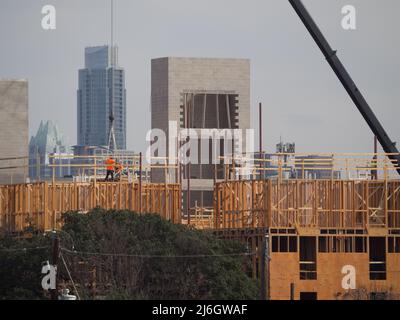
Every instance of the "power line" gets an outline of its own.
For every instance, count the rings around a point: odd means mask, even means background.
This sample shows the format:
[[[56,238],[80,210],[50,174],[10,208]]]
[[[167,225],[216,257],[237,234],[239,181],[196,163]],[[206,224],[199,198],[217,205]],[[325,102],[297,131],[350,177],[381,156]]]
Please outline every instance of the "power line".
[[[66,252],[70,254],[79,255],[77,254],[84,255],[102,256],[123,257],[148,258],[164,258],[168,259],[181,258],[197,258],[218,257],[241,256],[251,256],[256,254],[255,252],[251,253],[243,253],[221,254],[217,254],[209,255],[205,254],[201,255],[150,255],[128,254],[106,253],[83,252],[81,251],[72,251],[65,248],[61,247],[61,250]]]
[[[0,252],[13,252],[24,251],[24,252],[28,251],[39,250],[51,248],[48,246],[44,246],[42,247],[38,247],[26,248],[10,249],[0,249]]]

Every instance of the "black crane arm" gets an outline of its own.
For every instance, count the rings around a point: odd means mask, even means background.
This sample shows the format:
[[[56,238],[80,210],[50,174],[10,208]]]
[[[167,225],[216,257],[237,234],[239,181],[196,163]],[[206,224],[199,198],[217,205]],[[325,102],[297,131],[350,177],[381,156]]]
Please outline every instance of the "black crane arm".
[[[350,96],[356,106],[368,124],[372,131],[378,139],[383,149],[396,166],[400,165],[400,155],[395,143],[391,141],[388,135],[363,96],[339,59],[336,54],[336,51],[333,50],[315,22],[303,4],[301,0],[288,0],[300,18],[307,29],[327,60],[329,64]],[[400,175],[400,167],[396,170]]]

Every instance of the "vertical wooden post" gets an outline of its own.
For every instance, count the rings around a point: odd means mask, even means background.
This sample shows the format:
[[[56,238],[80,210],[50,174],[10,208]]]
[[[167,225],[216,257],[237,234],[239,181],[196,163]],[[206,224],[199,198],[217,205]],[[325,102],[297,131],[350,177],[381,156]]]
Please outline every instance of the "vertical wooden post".
[[[280,184],[282,181],[282,161],[281,157],[279,157],[278,164],[278,183]]]

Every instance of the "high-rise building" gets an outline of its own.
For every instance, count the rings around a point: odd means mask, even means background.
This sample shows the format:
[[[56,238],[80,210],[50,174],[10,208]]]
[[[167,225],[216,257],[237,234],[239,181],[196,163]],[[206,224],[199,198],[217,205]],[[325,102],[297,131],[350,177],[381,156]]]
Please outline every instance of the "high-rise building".
[[[1,152],[0,167],[0,184],[5,184],[22,183],[26,181],[28,170],[28,141],[29,137],[28,126],[28,80],[0,80],[0,148]]]
[[[117,47],[103,46],[85,48],[85,68],[79,71],[79,88],[77,94],[77,117],[78,122],[77,129],[78,145],[85,146],[109,146],[110,124],[110,116],[111,110],[113,111],[116,146],[117,149],[126,149],[126,100],[125,73],[123,69],[118,66],[117,51]]]
[[[71,169],[69,165],[71,161],[72,152],[65,139],[58,127],[58,126],[51,121],[44,123],[42,121],[36,134],[37,135],[31,137],[29,145],[29,161],[30,165],[29,172],[29,177],[33,180],[43,180],[51,178],[54,172],[55,177],[60,178],[71,175]],[[49,166],[51,164],[56,164],[56,166],[53,173],[53,168]]]

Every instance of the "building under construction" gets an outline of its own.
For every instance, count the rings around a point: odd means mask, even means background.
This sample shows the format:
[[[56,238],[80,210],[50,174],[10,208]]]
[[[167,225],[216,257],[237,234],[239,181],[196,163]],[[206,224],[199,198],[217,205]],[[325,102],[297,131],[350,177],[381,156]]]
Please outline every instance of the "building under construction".
[[[96,207],[157,213],[173,223],[180,223],[211,231],[221,238],[235,239],[246,243],[252,264],[252,276],[260,280],[262,291],[261,298],[275,300],[332,299],[400,299],[400,162],[400,154],[336,55],[327,42],[300,0],[289,0],[386,153],[356,154],[299,154],[282,152],[265,156],[260,138],[260,152],[244,155],[248,162],[241,162],[242,154],[222,152],[220,164],[211,166],[181,164],[179,152],[169,153],[170,145],[165,146],[168,153],[157,157],[157,164],[143,164],[142,154],[130,156],[133,160],[127,163],[128,178],[110,182],[98,178],[98,170],[104,170],[104,157],[96,155],[87,156],[74,164],[90,173],[87,181],[68,183],[57,182],[54,174],[51,182],[0,186],[0,228],[11,233],[21,233],[29,226],[43,231],[61,228],[60,216],[66,211],[75,211],[85,213]],[[169,121],[175,121],[179,129],[246,129],[250,128],[249,60],[163,58],[152,61],[152,127],[164,130],[169,136]],[[144,165],[151,171],[152,181],[143,181]],[[269,169],[275,173],[272,178],[265,174]],[[178,160],[177,164],[170,164],[171,159]]]
[[[279,175],[276,179],[231,180],[229,173],[240,168],[226,165],[226,179],[215,184],[213,194],[213,208],[191,207],[189,218],[184,215],[181,208],[182,192],[180,183],[149,183],[142,180],[110,182],[96,181],[67,183],[58,181],[29,184],[0,186],[0,228],[11,233],[20,233],[30,226],[40,230],[53,230],[61,227],[61,215],[68,211],[87,212],[96,207],[157,213],[171,222],[187,224],[214,232],[219,237],[245,242],[251,255],[253,277],[261,280],[266,286],[266,299],[400,299],[400,180],[392,178],[393,171],[399,167],[382,156],[376,161],[369,155],[363,157],[335,155],[331,172],[359,170],[361,164],[368,170],[373,169],[379,172],[378,179],[354,179],[350,180],[326,179],[284,179],[283,170],[288,166],[277,159]],[[252,169],[255,177],[262,167],[255,163]],[[350,165],[343,167],[338,164],[345,163]]]
[[[261,277],[263,250],[266,250],[266,277],[268,298],[276,299],[400,299],[400,180],[280,180],[270,180],[229,181],[218,183],[215,188],[214,227],[224,237],[240,239],[247,242],[250,248],[259,253],[253,260],[254,277]],[[354,272],[354,283],[350,288],[344,279],[350,269]]]

